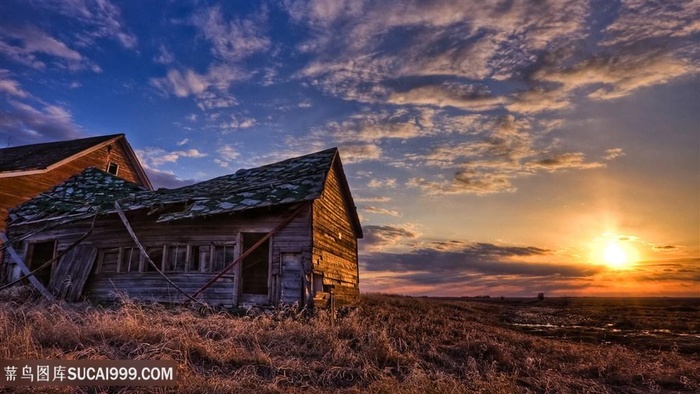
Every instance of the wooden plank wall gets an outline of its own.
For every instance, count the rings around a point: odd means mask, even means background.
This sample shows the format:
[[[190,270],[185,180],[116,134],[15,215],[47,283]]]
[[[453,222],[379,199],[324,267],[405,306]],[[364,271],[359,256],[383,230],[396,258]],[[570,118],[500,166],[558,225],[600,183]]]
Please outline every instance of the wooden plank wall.
[[[166,244],[237,244],[239,232],[269,232],[289,214],[288,209],[260,209],[255,212],[219,215],[208,218],[181,220],[170,223],[155,223],[157,215],[148,216],[143,212],[126,212],[127,216],[139,239],[146,247]],[[183,296],[173,288],[156,272],[97,273],[93,271],[87,280],[83,294],[90,299],[101,301],[111,301],[117,292],[124,292],[131,297],[166,302],[180,302]],[[133,242],[116,214],[98,218],[92,233],[83,243],[100,248],[134,247]],[[296,251],[310,250],[310,208],[300,214],[272,238],[271,248],[275,250]],[[205,291],[202,299],[213,305],[236,305],[238,300],[238,270],[234,269]],[[89,229],[91,221],[87,220],[41,233],[26,240],[30,242],[40,239],[58,239],[57,253],[66,248]],[[217,273],[181,272],[165,272],[170,279],[191,294]],[[43,225],[14,226],[10,229],[14,238]],[[270,289],[270,294],[278,293],[278,289]],[[236,245],[235,257],[241,254]]]
[[[357,270],[357,240],[354,234],[346,202],[341,189],[336,165],[332,167],[327,178],[325,187],[322,196],[313,203],[313,246],[312,256],[314,272],[322,274],[324,285],[335,286],[336,299],[340,304],[355,301],[359,294],[359,280]]]
[[[121,143],[117,140],[112,146],[111,153],[105,146],[75,159],[43,174],[39,174],[0,178],[0,231],[4,231],[9,209],[13,208],[24,202],[80,173],[86,168],[93,167],[106,171],[109,160],[119,165],[118,176],[133,183],[141,184],[137,174],[135,165],[129,159]]]

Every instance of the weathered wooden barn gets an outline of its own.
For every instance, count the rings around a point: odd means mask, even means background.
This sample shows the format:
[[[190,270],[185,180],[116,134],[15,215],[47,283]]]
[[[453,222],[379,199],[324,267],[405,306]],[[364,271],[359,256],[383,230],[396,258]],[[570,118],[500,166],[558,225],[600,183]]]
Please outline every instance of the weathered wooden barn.
[[[276,305],[280,303],[325,304],[332,297],[337,304],[354,301],[359,293],[357,239],[362,237],[362,230],[337,149],[333,148],[257,168],[240,170],[235,173],[181,188],[149,191],[96,169],[89,169],[13,210],[8,221],[8,234],[14,241],[17,257],[32,269],[53,258],[55,262],[37,276],[54,295],[73,300],[83,297],[99,301],[113,301],[117,292],[139,299],[175,303],[192,297],[213,305],[236,306],[251,304]],[[18,276],[17,262],[5,257],[5,264],[14,278]]]
[[[152,185],[123,133],[82,139],[19,146],[0,149],[0,231],[4,231],[8,210],[30,199],[90,167],[95,167],[111,173],[117,176],[150,189]]]

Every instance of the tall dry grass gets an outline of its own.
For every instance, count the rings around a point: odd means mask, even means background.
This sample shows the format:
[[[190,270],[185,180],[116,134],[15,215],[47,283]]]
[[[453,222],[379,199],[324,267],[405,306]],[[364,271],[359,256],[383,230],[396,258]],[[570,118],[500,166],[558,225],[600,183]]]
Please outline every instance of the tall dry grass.
[[[112,307],[99,307],[88,304],[46,303],[15,289],[0,294],[0,359],[175,359],[179,364],[178,388],[111,387],[107,388],[52,387],[44,392],[169,392],[218,393],[241,392],[271,393],[284,392],[466,393],[569,392],[606,393],[695,392],[700,389],[700,362],[697,357],[662,351],[640,351],[615,345],[607,346],[566,342],[527,335],[496,324],[481,304],[373,295],[365,295],[356,309],[342,311],[334,321],[326,311],[310,317],[289,310],[255,317],[236,317],[229,314],[137,303],[127,299]]]

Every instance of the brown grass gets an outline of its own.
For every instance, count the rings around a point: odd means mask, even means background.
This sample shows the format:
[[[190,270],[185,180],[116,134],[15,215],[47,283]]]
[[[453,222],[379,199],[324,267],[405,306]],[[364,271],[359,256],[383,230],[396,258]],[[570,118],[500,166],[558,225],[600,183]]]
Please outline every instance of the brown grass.
[[[178,388],[155,388],[155,393],[172,391],[204,393],[256,392],[456,393],[572,392],[605,393],[695,392],[700,389],[700,363],[697,354],[689,355],[671,351],[634,349],[618,345],[602,345],[544,338],[516,331],[498,323],[489,305],[474,302],[408,298],[365,294],[357,308],[341,311],[334,322],[325,311],[309,317],[289,311],[253,317],[236,317],[229,314],[141,304],[124,298],[119,305],[104,308],[86,304],[47,303],[19,294],[15,290],[0,293],[0,359],[175,359],[179,364]],[[154,392],[154,388],[122,387],[103,388],[51,387],[44,392]]]

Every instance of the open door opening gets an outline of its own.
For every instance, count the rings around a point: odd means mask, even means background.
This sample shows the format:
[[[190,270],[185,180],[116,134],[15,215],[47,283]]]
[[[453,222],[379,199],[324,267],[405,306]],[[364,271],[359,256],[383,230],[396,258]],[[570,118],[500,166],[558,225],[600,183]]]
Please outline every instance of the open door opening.
[[[31,243],[29,246],[28,257],[28,267],[30,271],[32,271],[43,265],[54,257],[55,247],[55,241],[49,241],[45,242]],[[53,263],[36,272],[34,275],[44,286],[48,286],[50,280]]]
[[[268,296],[269,260],[269,238],[242,261],[241,276],[241,294],[248,295]],[[242,250],[245,251],[265,236],[265,233],[242,233]]]

